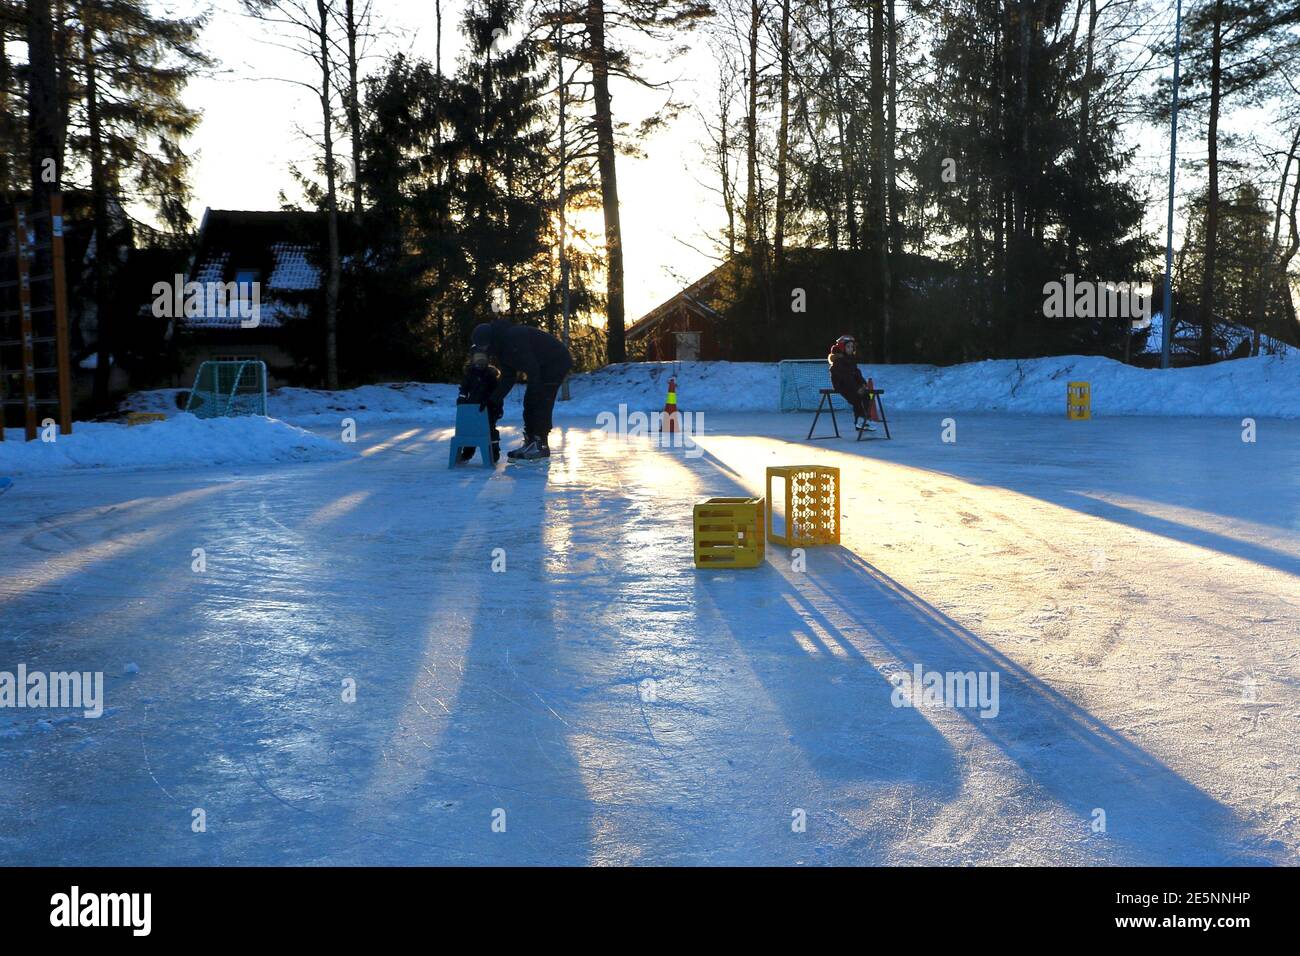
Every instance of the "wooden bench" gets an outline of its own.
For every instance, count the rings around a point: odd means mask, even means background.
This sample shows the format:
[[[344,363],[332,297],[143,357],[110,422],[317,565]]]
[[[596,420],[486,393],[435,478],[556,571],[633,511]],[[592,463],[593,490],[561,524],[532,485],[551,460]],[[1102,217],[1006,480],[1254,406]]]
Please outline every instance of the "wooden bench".
[[[806,440],[814,440],[813,433],[823,410],[829,411],[834,431],[834,436],[818,436],[817,440],[841,437],[839,432],[832,395],[838,394],[831,388],[823,388],[819,390],[821,398]],[[882,397],[885,393],[883,389],[865,389],[869,401],[874,401],[878,410],[886,439],[892,439],[885,412]],[[857,440],[861,441],[866,430],[865,425],[857,430]]]

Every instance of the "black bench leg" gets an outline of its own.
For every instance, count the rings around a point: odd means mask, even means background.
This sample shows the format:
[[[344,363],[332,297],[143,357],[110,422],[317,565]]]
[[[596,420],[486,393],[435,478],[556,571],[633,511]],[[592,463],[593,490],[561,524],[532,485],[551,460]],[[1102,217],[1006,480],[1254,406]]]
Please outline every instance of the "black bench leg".
[[[840,435],[832,396],[828,394],[822,394],[820,402],[807,436],[805,440],[812,440],[815,429],[823,409],[828,410],[831,418],[834,431],[834,437],[838,439]]]
[[[825,402],[826,396],[822,394],[820,402],[809,431],[806,440],[811,440],[821,413],[822,408]]]
[[[892,439],[883,405],[883,397],[877,396],[877,407],[881,416],[881,421],[884,428],[886,439]]]

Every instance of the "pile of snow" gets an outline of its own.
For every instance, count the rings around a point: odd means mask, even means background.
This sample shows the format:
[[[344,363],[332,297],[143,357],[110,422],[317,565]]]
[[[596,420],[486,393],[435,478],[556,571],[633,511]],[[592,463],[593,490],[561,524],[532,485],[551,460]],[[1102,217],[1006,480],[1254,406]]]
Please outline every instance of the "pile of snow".
[[[5,442],[0,443],[0,474],[46,473],[81,468],[136,468],[326,460],[351,457],[356,453],[352,448],[274,419],[259,417],[226,418],[202,420],[188,414],[179,414],[169,420],[132,427],[110,423],[76,423],[71,435],[57,436],[56,440],[24,442],[21,429],[8,429]]]
[[[421,419],[450,421],[454,419],[454,409],[458,390],[456,385],[406,382],[380,385],[368,385],[349,390],[331,391],[288,387],[273,390],[268,396],[268,415],[301,425],[317,424],[337,425],[343,417],[353,417],[371,423],[379,421]]]
[[[992,360],[945,367],[926,365],[860,365],[863,374],[886,392],[887,411],[995,411],[1063,415],[1068,381],[1089,381],[1095,415],[1243,416],[1300,418],[1300,356],[1269,355],[1174,370],[1143,369],[1102,357],[1064,356],[1022,360]],[[716,412],[776,411],[779,403],[779,371],[776,363],[689,362],[685,363],[638,363],[612,366],[571,379],[572,402],[557,406],[558,413],[589,416],[627,404],[630,410],[651,410],[663,407],[668,377],[676,370],[679,407],[686,410]]]
[[[775,363],[688,362],[680,363],[625,363],[570,377],[570,401],[557,404],[557,415],[592,417],[604,411],[616,411],[621,402],[631,410],[660,410],[665,402],[668,380],[676,371],[678,391],[690,396],[691,410],[730,411],[774,411],[778,387]],[[439,424],[453,423],[457,385],[404,382],[333,391],[286,387],[268,391],[268,415],[302,426],[337,425],[345,416],[369,423],[415,420]],[[137,411],[177,415],[177,397],[184,389],[160,389],[133,393],[121,406],[120,412]],[[525,388],[522,382],[511,391],[505,403],[507,416],[520,416]]]
[[[993,360],[941,368],[929,366],[863,366],[864,374],[873,375],[877,386],[886,389],[887,408],[905,411],[1002,411],[1055,415],[1064,414],[1066,386],[1069,381],[1089,381],[1094,415],[1237,416],[1300,418],[1300,360],[1272,355],[1221,362],[1213,365],[1167,370],[1143,369],[1100,357],[1066,356],[1024,360]]]
[[[992,360],[945,367],[926,365],[860,366],[885,393],[888,411],[1001,411],[1063,415],[1067,381],[1089,381],[1095,415],[1155,415],[1300,417],[1300,356],[1267,355],[1169,371],[1143,369],[1100,357],[1066,356],[1021,360]],[[777,363],[687,362],[679,363],[625,363],[570,378],[571,401],[557,404],[557,416],[590,418],[625,404],[631,412],[662,409],[670,376],[676,374],[679,405],[683,410],[715,412],[761,412],[778,410],[779,376]],[[454,418],[456,386],[447,384],[397,383],[337,391],[285,388],[272,390],[267,397],[270,416],[304,426],[336,425],[347,416],[366,423],[408,420],[450,425]],[[176,389],[135,392],[122,409],[176,414]],[[519,418],[524,387],[513,389],[506,403],[506,417]]]
[[[714,411],[758,412],[778,410],[778,367],[772,363],[737,363],[736,362],[631,363],[609,366],[591,373],[572,377],[570,387],[571,401],[557,405],[557,413],[593,416],[605,411],[617,411],[620,404],[626,404],[630,410],[661,410],[665,403],[669,378],[675,375],[679,406],[693,411]]]
[[[363,418],[366,422],[418,420],[453,421],[457,389],[456,385],[407,382],[364,386],[354,389],[333,391],[286,387],[269,390],[267,412],[270,417],[302,425],[338,425],[343,417]],[[188,390],[182,389],[158,389],[132,393],[118,409],[123,415],[133,411],[159,413],[172,417],[181,413],[177,403]]]

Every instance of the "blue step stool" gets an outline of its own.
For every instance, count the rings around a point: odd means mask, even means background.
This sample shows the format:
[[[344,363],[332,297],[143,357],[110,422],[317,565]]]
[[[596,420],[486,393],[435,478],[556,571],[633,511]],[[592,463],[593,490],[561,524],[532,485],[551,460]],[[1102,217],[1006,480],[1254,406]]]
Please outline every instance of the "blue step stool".
[[[481,453],[483,464],[490,468],[495,468],[495,464],[492,460],[490,425],[487,412],[472,404],[457,404],[456,409],[456,420],[455,433],[450,442],[449,469],[458,465],[459,454],[462,448],[471,447],[475,448]]]

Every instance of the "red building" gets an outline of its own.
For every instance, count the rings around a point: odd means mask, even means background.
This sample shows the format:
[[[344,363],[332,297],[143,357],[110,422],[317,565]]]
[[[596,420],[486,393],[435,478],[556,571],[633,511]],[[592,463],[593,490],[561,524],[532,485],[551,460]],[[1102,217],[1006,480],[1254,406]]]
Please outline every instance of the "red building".
[[[729,358],[723,351],[717,332],[717,325],[720,315],[716,308],[721,302],[726,268],[723,264],[649,312],[626,330],[626,341],[646,361],[709,361]]]

